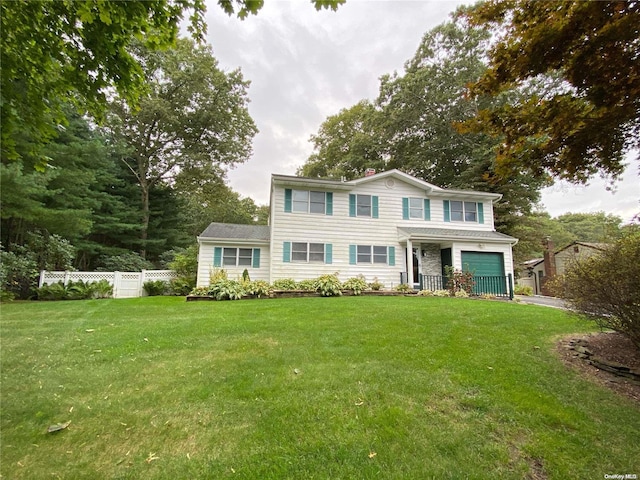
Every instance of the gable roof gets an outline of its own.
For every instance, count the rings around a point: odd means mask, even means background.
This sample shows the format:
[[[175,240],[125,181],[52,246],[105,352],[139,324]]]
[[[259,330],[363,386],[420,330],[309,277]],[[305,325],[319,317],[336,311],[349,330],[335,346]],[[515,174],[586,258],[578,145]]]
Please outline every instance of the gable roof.
[[[411,185],[424,190],[428,195],[436,197],[444,197],[459,196],[489,199],[493,202],[500,200],[502,196],[501,194],[468,190],[462,190],[443,188],[437,186],[405,173],[397,169],[393,169],[349,181],[302,177],[284,175],[272,174],[272,184],[289,185],[313,188],[323,187],[335,190],[351,190],[356,186],[383,179],[390,178],[394,178]]]
[[[251,225],[239,224],[217,223],[213,222],[202,232],[198,239],[242,240],[247,241],[269,242],[270,238],[270,227],[266,225]]]
[[[569,244],[561,248],[554,251],[554,256],[562,252],[575,245],[579,245],[596,250],[604,251],[610,245],[606,243],[598,243],[586,242],[574,241]],[[521,263],[528,268],[533,268],[540,264],[544,262],[544,258],[535,258]]]

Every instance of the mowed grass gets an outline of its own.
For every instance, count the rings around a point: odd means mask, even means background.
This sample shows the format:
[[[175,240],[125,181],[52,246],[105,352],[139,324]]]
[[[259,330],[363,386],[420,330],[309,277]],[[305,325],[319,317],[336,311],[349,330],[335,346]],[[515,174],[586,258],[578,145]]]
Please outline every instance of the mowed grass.
[[[565,367],[552,351],[557,336],[590,330],[588,326],[555,309],[496,302],[441,298],[377,297],[314,298],[227,302],[185,302],[183,298],[154,297],[137,299],[4,304],[1,308],[1,475],[8,479],[88,479],[103,478],[188,479],[192,478],[317,479],[604,478],[605,474],[640,473],[640,409],[635,403],[587,381]],[[47,434],[47,426],[71,420],[65,431]]]

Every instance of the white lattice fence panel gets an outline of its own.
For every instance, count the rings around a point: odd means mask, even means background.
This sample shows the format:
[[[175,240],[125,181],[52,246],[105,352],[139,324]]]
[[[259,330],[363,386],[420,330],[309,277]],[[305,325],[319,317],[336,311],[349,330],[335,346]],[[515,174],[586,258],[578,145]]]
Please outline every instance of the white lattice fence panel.
[[[75,281],[81,280],[86,283],[90,283],[97,282],[102,280],[106,280],[113,285],[114,279],[114,272],[68,272],[68,280]]]
[[[45,271],[41,271],[39,286],[46,284],[52,284],[61,281],[66,284],[70,281],[76,281],[80,280],[90,283],[102,280],[107,280],[114,288],[114,298],[129,298],[140,297],[144,295],[143,283],[147,281],[155,281],[160,280],[168,282],[176,276],[175,272],[168,270],[150,270],[139,272],[73,272],[55,271],[51,272]]]
[[[45,284],[51,285],[56,283],[60,281],[65,282],[65,278],[66,272],[42,272],[39,287],[41,287]]]
[[[170,270],[162,270],[148,271],[148,270],[143,272],[144,274],[144,281],[156,281],[160,280],[168,282],[169,281],[176,277],[175,272]]]

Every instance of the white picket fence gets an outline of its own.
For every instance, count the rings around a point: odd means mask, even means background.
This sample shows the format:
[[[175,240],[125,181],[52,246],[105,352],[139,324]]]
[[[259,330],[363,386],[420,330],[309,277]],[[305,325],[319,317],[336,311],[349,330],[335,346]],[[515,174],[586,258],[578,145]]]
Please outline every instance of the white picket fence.
[[[52,284],[61,281],[66,285],[68,282],[81,280],[85,282],[95,282],[105,279],[113,286],[113,298],[132,298],[146,296],[143,286],[146,281],[153,281],[162,280],[167,282],[176,277],[175,271],[169,270],[144,270],[140,272],[89,272],[67,271],[41,271],[39,283],[39,288],[46,284]]]

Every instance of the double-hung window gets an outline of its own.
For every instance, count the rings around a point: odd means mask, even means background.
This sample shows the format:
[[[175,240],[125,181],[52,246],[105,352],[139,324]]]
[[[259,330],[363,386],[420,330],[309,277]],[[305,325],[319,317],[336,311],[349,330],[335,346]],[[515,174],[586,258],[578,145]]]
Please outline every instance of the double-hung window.
[[[252,248],[231,248],[225,247],[223,250],[223,266],[251,266],[252,262]]]
[[[352,217],[363,217],[378,218],[379,214],[379,197],[374,195],[364,194],[349,194],[349,215]]]
[[[412,219],[423,219],[423,198],[418,198],[410,197],[409,200],[409,217]]]
[[[484,223],[483,204],[480,202],[458,201],[453,201],[444,200],[444,213],[445,221],[460,222]]]
[[[430,198],[403,197],[402,200],[402,214],[404,220],[430,220],[431,216],[430,211]]]
[[[381,264],[393,266],[395,265],[395,247],[364,245],[350,245],[350,264]]]
[[[260,248],[246,248],[224,247],[214,247],[214,267],[232,267],[241,266],[255,268],[260,268]]]
[[[332,209],[333,196],[332,192],[315,191],[301,190],[285,189],[285,212],[307,213],[328,215],[332,215]]]
[[[324,263],[325,259],[325,244],[319,243],[291,242],[291,262],[317,262]]]
[[[477,202],[450,201],[451,209],[451,221],[477,222]]]
[[[332,244],[305,242],[291,242],[287,241],[283,243],[283,262],[306,263],[319,263],[332,264]]]

